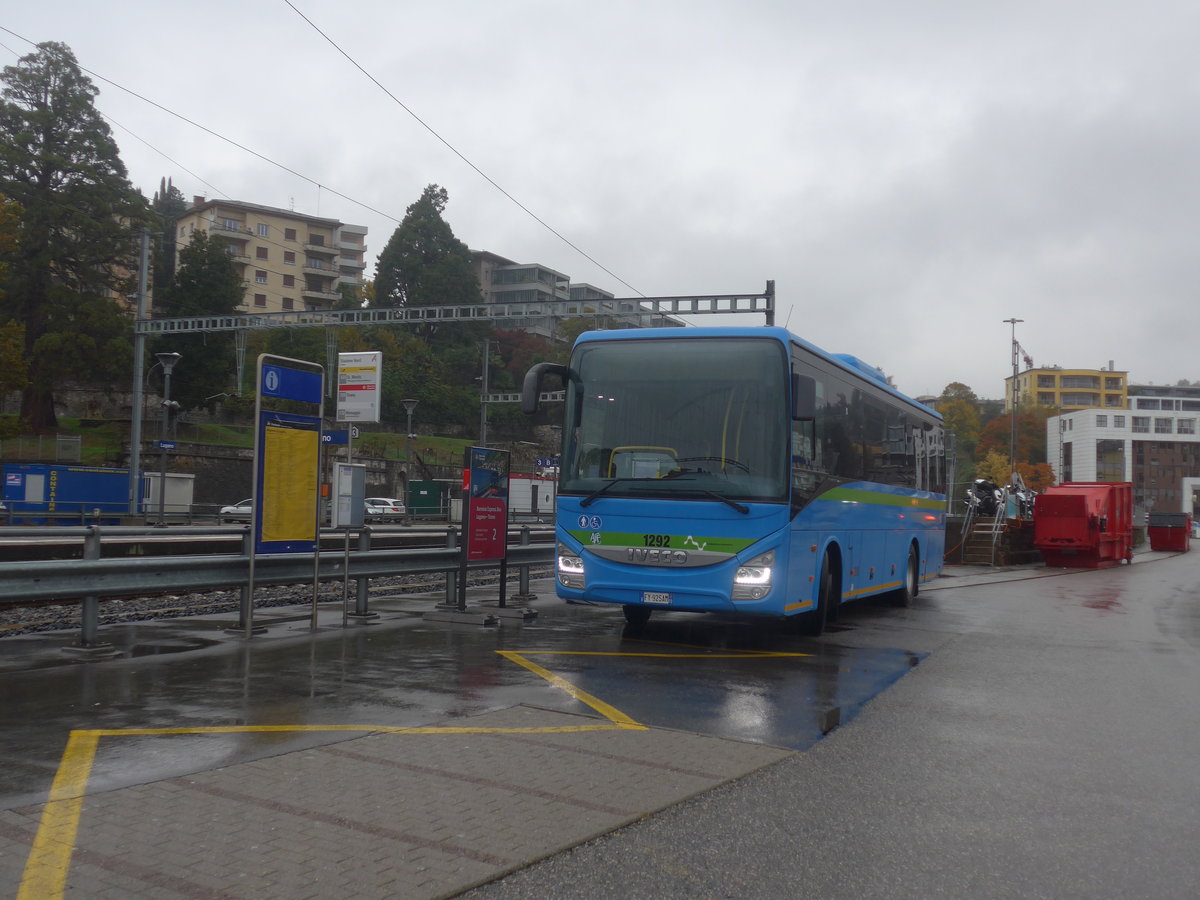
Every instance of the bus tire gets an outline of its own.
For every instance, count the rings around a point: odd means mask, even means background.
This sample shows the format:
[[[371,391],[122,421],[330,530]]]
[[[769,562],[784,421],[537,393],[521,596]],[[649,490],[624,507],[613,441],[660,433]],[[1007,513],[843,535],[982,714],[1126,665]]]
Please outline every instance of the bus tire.
[[[640,628],[645,626],[649,620],[652,612],[650,608],[644,606],[632,605],[623,605],[622,608],[624,616],[628,625],[633,628]]]
[[[910,547],[904,573],[902,587],[893,594],[893,605],[902,608],[912,607],[913,602],[919,591],[919,580],[918,576],[919,570],[918,553],[915,545]]]
[[[834,592],[834,577],[829,556],[826,554],[823,559],[818,584],[818,601],[816,609],[798,616],[797,627],[802,634],[815,637],[823,633],[830,618],[830,613],[835,601],[833,596]]]

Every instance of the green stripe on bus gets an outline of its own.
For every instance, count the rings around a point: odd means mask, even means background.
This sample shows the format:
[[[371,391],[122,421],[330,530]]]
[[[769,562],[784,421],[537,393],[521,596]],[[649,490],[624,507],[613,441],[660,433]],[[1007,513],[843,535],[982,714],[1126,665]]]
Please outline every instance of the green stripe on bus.
[[[816,498],[823,501],[864,503],[876,505],[943,511],[945,510],[945,501],[900,495],[843,487],[836,487]]]
[[[568,534],[578,540],[585,546],[605,546],[638,547],[691,550],[702,550],[726,553],[736,553],[755,543],[756,539],[725,538],[706,536],[635,533],[596,532],[581,530],[568,530]]]

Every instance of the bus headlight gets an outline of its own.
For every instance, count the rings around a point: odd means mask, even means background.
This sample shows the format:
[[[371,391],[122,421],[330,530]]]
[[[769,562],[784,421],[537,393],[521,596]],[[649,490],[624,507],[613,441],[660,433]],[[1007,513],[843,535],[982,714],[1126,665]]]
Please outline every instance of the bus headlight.
[[[775,551],[772,550],[757,557],[736,568],[732,596],[732,600],[760,600],[770,591],[772,584],[772,573],[775,562]]]
[[[576,553],[563,544],[559,543],[556,549],[556,560],[557,578],[560,584],[565,587],[582,590],[585,586],[584,567],[582,558]]]

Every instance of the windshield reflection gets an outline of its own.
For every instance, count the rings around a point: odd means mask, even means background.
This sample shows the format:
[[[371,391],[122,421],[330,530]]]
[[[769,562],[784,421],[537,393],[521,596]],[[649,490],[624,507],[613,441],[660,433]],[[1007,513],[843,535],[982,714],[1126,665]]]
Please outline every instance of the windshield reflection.
[[[785,387],[786,361],[782,347],[772,340],[751,338],[675,339],[670,338],[586,343],[577,348],[571,367],[573,376],[568,389],[567,433],[561,490],[591,495],[666,496],[728,501],[732,499],[781,500],[785,495],[787,396]]]

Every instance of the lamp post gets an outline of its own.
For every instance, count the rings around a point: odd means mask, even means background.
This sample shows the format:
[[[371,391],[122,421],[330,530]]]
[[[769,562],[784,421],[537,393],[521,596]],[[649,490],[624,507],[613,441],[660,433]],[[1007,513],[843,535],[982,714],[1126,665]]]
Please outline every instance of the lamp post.
[[[182,359],[181,354],[174,352],[162,352],[154,354],[164,369],[164,382],[162,406],[163,410],[163,420],[160,444],[161,453],[159,491],[159,526],[166,526],[165,505],[168,442],[170,438],[173,413],[180,405],[170,399],[171,376],[174,366]]]
[[[413,436],[412,427],[412,421],[413,413],[418,404],[418,400],[414,399],[405,399],[401,401],[407,415],[406,446],[406,465],[411,467],[411,441]]]
[[[408,510],[408,487],[413,481],[413,411],[416,407],[416,401],[410,396],[407,400],[402,400],[404,412],[408,413],[408,431],[404,432],[404,501],[407,505],[403,508]]]
[[[1010,403],[1011,407],[1010,450],[1009,462],[1011,471],[1016,472],[1016,462],[1015,453],[1017,430],[1017,414],[1019,346],[1015,338],[1015,324],[1025,321],[1017,318],[1010,318],[1002,321],[1010,324],[1012,329],[1012,394]]]

